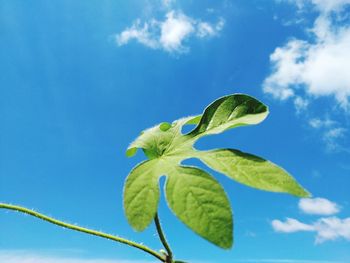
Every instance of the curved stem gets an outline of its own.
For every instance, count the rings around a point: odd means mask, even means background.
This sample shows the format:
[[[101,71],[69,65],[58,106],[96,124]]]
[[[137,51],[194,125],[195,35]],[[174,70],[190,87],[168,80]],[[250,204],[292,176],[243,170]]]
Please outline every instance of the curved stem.
[[[44,215],[29,209],[19,206],[1,203],[0,204],[0,208],[17,211],[18,212],[24,213],[48,222],[62,227],[77,231],[92,235],[111,240],[128,245],[129,246],[134,247],[143,251],[157,258],[162,262],[164,262],[164,257],[159,254],[155,251],[143,245],[120,237],[89,229],[74,225],[66,223]]]
[[[167,257],[167,262],[172,262],[173,255],[169,245],[162,230],[158,215],[158,213],[157,212],[154,219],[157,231],[160,239],[164,247],[167,252],[168,258]]]

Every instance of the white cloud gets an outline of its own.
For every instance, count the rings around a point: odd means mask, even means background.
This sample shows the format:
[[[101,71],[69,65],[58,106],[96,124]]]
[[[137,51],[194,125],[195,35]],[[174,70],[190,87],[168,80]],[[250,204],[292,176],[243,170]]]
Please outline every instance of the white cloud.
[[[299,209],[303,212],[307,214],[320,215],[332,215],[337,213],[340,211],[340,207],[335,203],[324,198],[304,198],[299,200]]]
[[[136,20],[133,25],[129,28],[128,28],[118,35],[117,34],[116,40],[119,46],[120,45],[124,45],[128,43],[131,39],[135,39],[139,42],[151,48],[157,48],[158,44],[156,40],[154,39],[153,38],[152,33],[150,30],[154,25],[156,23],[155,21],[147,22],[142,25],[141,24],[140,20]]]
[[[264,82],[263,87],[264,92],[271,94],[274,98],[284,100],[293,97],[295,94],[294,88],[289,84],[294,83],[300,83],[300,76],[302,73],[301,63],[298,63],[304,55],[306,42],[298,40],[289,41],[285,47],[278,47],[270,57],[270,61],[272,62],[273,70],[273,74],[268,77]]]
[[[350,66],[350,27],[343,28],[337,32],[329,28],[325,28],[322,21],[318,20],[316,25],[313,30],[318,36],[315,44],[295,39],[290,41],[283,47],[276,49],[270,58],[273,65],[273,73],[264,81],[263,88],[265,92],[271,94],[275,98],[283,100],[290,98],[298,99],[297,94],[300,93],[300,96],[305,93],[307,97],[317,98],[323,96],[333,96],[342,108],[349,109],[350,83],[350,74],[347,73]]]
[[[273,228],[276,232],[286,233],[303,232],[315,232],[316,234],[315,240],[316,244],[322,243],[328,241],[340,239],[342,238],[350,242],[350,218],[341,219],[336,217],[329,217],[327,218],[321,218],[315,222],[311,224],[306,224],[299,221],[295,219],[289,218],[284,222],[279,220],[273,220],[271,224]]]
[[[127,28],[121,33],[116,35],[116,41],[119,46],[125,45],[132,40],[135,40],[148,47],[154,49],[162,49],[168,52],[173,52],[182,53],[186,52],[190,49],[183,43],[191,37],[203,38],[216,36],[223,29],[224,21],[221,17],[218,22],[214,24],[189,17],[181,11],[170,10],[165,16],[164,20],[160,21],[153,19],[142,24],[140,20],[136,20],[131,27]],[[162,2],[170,4],[173,1],[166,1]]]
[[[263,88],[264,92],[270,94],[275,98],[282,100],[293,99],[298,108],[300,97],[307,101],[325,96],[332,96],[344,110],[350,110],[349,96],[350,98],[350,74],[348,74],[350,66],[350,25],[345,21],[338,23],[336,16],[332,15],[337,12],[338,17],[345,6],[350,3],[350,0],[313,0],[305,1],[300,0],[298,1],[288,1],[296,3],[301,8],[307,3],[312,3],[320,13],[313,26],[310,31],[313,37],[310,41],[295,39],[288,41],[286,45],[276,48],[269,58],[272,64],[272,74],[266,78],[263,84]]]
[[[162,47],[167,51],[184,51],[185,49],[182,44],[185,38],[186,38],[195,30],[194,25],[195,22],[193,20],[182,13],[175,13],[173,10],[166,15],[166,20],[161,23],[161,33],[159,41]]]
[[[304,223],[296,219],[288,218],[284,221],[278,220],[276,219],[271,221],[272,228],[277,232],[282,233],[309,232],[313,232],[316,234],[315,239],[315,243],[317,244],[332,240],[343,239],[350,241],[350,217],[342,219],[334,216],[330,217],[322,217],[318,219],[314,222],[310,224]],[[327,216],[335,214],[340,211],[340,207],[335,203],[323,198],[315,198],[313,199],[301,199],[299,202],[299,209],[304,213],[314,215],[325,215]]]
[[[297,20],[308,20],[304,13],[310,13],[313,18],[314,12],[318,13],[311,28],[306,29],[307,39],[292,38],[285,44],[276,48],[270,56],[271,68],[271,74],[265,78],[262,87],[265,93],[280,101],[292,100],[297,114],[305,118],[310,127],[317,129],[321,135],[316,137],[324,143],[327,152],[349,152],[346,139],[348,131],[346,121],[340,121],[339,118],[347,118],[350,113],[350,74],[348,73],[350,66],[350,17],[348,13],[350,6],[350,0],[275,0],[279,2],[288,2],[296,5],[299,11],[296,15]],[[320,110],[317,101],[321,101],[325,104]],[[337,122],[331,119],[338,118]]]
[[[317,221],[314,225],[315,230],[317,233],[316,239],[316,243],[322,243],[329,240],[335,240],[341,238],[343,238],[349,241],[350,241],[350,218],[340,219],[336,217],[332,217],[328,218],[322,218]]]
[[[303,223],[295,219],[290,218],[286,218],[288,219],[284,222],[283,222],[279,220],[273,220],[272,223],[271,222],[273,228],[276,232],[289,233],[304,231],[314,231],[314,227]]]

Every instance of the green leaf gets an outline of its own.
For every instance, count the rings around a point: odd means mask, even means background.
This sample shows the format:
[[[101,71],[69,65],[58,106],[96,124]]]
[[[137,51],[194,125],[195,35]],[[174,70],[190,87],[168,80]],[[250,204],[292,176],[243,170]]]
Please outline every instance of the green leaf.
[[[129,223],[135,230],[140,231],[144,230],[152,221],[157,211],[159,199],[159,187],[158,183],[159,179],[159,173],[157,173],[157,167],[153,160],[142,163],[136,166],[130,173],[126,180],[124,188],[124,209]]]
[[[229,201],[223,189],[218,182],[207,173],[198,168],[192,167],[177,166],[169,172],[166,184],[166,197],[169,206],[177,217],[185,224],[195,232],[204,238],[222,248],[231,248],[233,241],[232,232],[233,220]]]
[[[213,169],[223,174],[224,174],[240,183],[259,189],[274,192],[283,192],[302,197],[308,197],[309,193],[305,190],[284,170],[273,163],[257,156],[232,149],[218,149],[210,151],[201,152],[200,159],[207,165]]]
[[[222,158],[214,152],[203,152],[196,150],[193,146],[196,141],[203,136],[220,133],[231,128],[247,125],[257,124],[265,119],[268,114],[268,108],[261,102],[247,95],[239,94],[233,94],[218,99],[208,106],[201,115],[193,116],[176,120],[171,124],[165,122],[143,131],[138,138],[131,143],[125,155],[130,156],[136,155],[137,149],[142,149],[149,160],[137,166],[131,172],[126,180],[124,194],[124,202],[125,212],[129,222],[134,229],[139,231],[143,230],[149,225],[156,213],[159,199],[159,179],[162,175],[167,176],[167,184],[166,188],[168,203],[173,212],[187,225],[198,234],[220,247],[227,248],[231,246],[232,240],[232,218],[230,206],[224,191],[212,177],[200,169],[178,166],[183,160],[191,158],[200,158],[211,167],[226,174],[241,183],[265,190],[290,193],[299,196],[306,196],[306,191],[296,183],[292,177],[276,166],[262,159],[236,153],[232,159],[240,161],[233,162],[229,157]],[[182,131],[184,125],[196,125],[195,129],[184,135]]]
[[[191,136],[202,135],[217,134],[229,129],[240,126],[257,124],[263,121],[268,115],[268,107],[254,98],[243,94],[236,94],[234,95],[229,95],[221,98],[212,103],[206,108],[198,125],[190,134]]]

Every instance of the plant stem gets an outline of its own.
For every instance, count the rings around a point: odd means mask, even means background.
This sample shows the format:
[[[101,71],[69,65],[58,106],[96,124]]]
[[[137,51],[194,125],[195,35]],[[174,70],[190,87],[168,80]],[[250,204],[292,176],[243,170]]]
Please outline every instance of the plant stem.
[[[160,222],[158,215],[158,213],[157,212],[154,219],[157,231],[160,239],[164,247],[167,252],[167,261],[165,262],[172,262],[173,255],[169,245],[162,230]]]
[[[125,244],[129,246],[134,247],[143,251],[155,257],[161,261],[161,263],[165,261],[164,257],[148,247],[126,239],[121,237],[115,236],[105,233],[89,229],[74,225],[63,222],[47,216],[26,208],[19,206],[1,203],[0,204],[0,208],[5,209],[12,210],[33,216],[40,219],[59,226],[73,230],[96,236],[114,241]]]

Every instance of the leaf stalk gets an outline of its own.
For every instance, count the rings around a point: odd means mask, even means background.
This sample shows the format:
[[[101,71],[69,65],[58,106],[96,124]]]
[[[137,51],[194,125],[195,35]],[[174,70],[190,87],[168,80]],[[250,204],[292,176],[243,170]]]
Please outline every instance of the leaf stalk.
[[[172,263],[173,261],[173,254],[171,249],[166,239],[163,231],[161,226],[159,218],[158,213],[156,213],[154,220],[156,227],[158,235],[167,253],[166,263]]]

